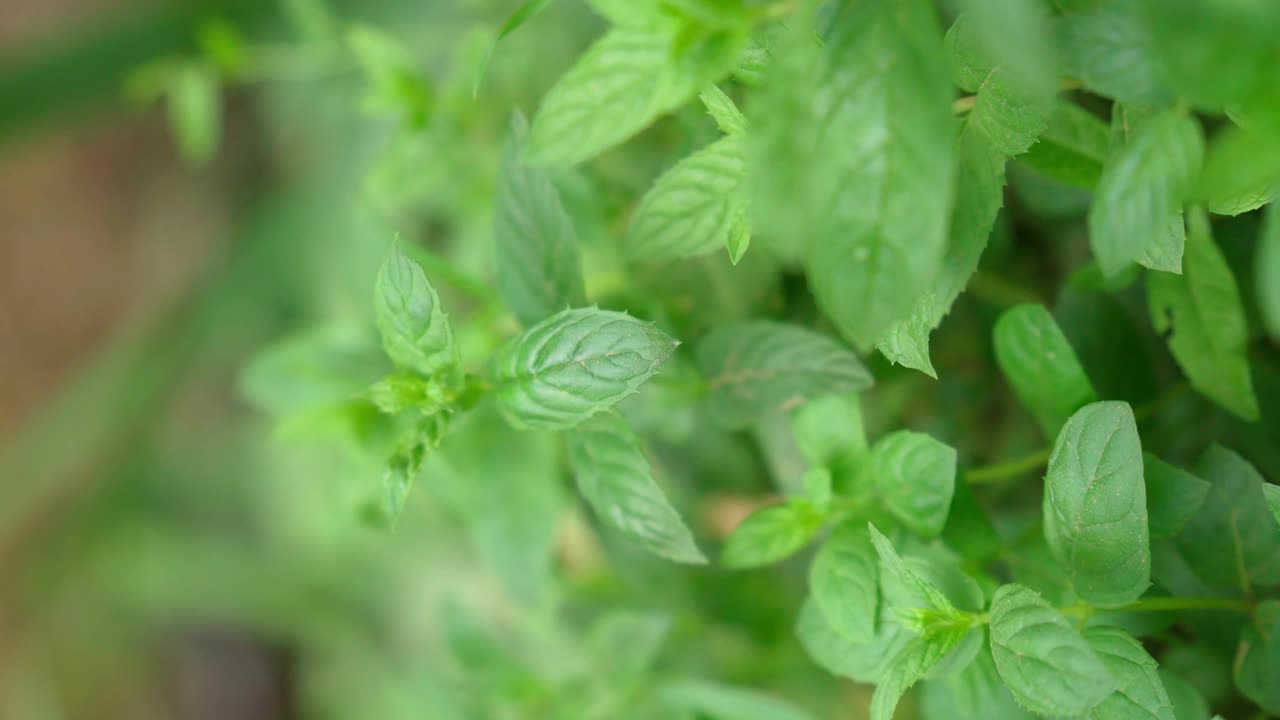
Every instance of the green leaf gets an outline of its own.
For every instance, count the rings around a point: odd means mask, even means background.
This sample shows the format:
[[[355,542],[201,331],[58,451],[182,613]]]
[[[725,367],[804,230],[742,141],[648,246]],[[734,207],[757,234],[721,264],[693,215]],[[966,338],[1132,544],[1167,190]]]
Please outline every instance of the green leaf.
[[[621,684],[648,673],[656,662],[664,642],[670,634],[671,619],[664,614],[623,610],[610,612],[593,625],[588,643],[596,658],[601,659],[607,678]],[[618,651],[625,647],[625,652]]]
[[[581,305],[585,300],[576,233],[573,223],[548,175],[541,169],[526,165],[521,158],[527,126],[523,115],[518,111],[512,114],[510,131],[504,146],[502,166],[495,197],[494,230],[497,287],[506,305],[523,325],[528,326],[568,307]]]
[[[880,561],[881,591],[889,608],[895,608],[901,610],[934,609],[949,613],[955,610],[951,602],[936,585],[920,575],[907,565],[894,548],[891,542],[870,523],[868,523],[869,536]],[[906,626],[903,615],[898,615],[899,624]],[[921,635],[920,628],[909,628]]]
[[[404,506],[413,482],[419,474],[426,456],[438,447],[449,425],[450,415],[437,414],[421,419],[402,439],[399,446],[389,459],[383,471],[380,497],[364,509],[366,519],[376,525],[384,527],[394,527]]]
[[[727,539],[721,557],[721,563],[728,568],[745,568],[761,566],[773,563],[792,555],[810,542],[821,528],[826,519],[825,513],[806,500],[796,500],[758,510],[743,520]]]
[[[384,350],[396,366],[428,376],[459,364],[458,351],[447,317],[441,308],[438,296],[419,265],[413,261],[396,244],[391,256],[380,269],[375,286],[374,305]]]
[[[721,130],[728,135],[741,135],[747,131],[747,120],[731,99],[715,85],[710,85],[699,95],[700,99]]]
[[[627,239],[627,252],[632,258],[646,260],[667,260],[700,256],[728,246],[732,235],[745,222],[746,212],[745,162],[743,138],[732,135],[721,139],[682,160],[662,175],[642,199],[634,217]]]
[[[395,415],[411,410],[416,410],[424,414],[431,414],[445,409],[451,402],[448,392],[442,383],[409,373],[396,373],[385,377],[370,386],[367,392],[369,400],[384,413]]]
[[[806,462],[812,466],[834,468],[838,470],[853,470],[861,461],[868,449],[860,403],[857,394],[848,393],[817,398],[796,409],[792,414],[792,427],[796,442]]]
[[[389,369],[386,359],[375,349],[328,332],[311,331],[286,338],[268,347],[252,358],[243,372],[240,382],[242,393],[254,406],[267,413],[283,416],[343,405],[358,397],[366,387]]]
[[[1175,536],[1200,509],[1210,489],[1209,483],[1182,469],[1168,464],[1151,454],[1144,454],[1144,471],[1146,486],[1150,534],[1153,539]]]
[[[532,19],[552,4],[556,0],[525,0],[507,19],[486,51],[474,75],[471,92],[473,100],[477,97],[491,59],[499,44],[503,39]]]
[[[1280,339],[1280,204],[1272,204],[1265,212],[1255,257],[1255,285],[1258,308],[1266,332],[1273,338]]]
[[[1273,714],[1280,714],[1280,684],[1276,680],[1280,675],[1280,601],[1266,599],[1257,606],[1251,623],[1244,630],[1234,664],[1233,675],[1236,687],[1247,697],[1267,712]]]
[[[952,73],[952,79],[961,90],[972,93],[977,93],[996,65],[986,48],[980,21],[976,19],[972,13],[961,12],[947,31],[944,38],[944,43]]]
[[[1173,102],[1174,94],[1163,82],[1161,67],[1155,53],[1151,36],[1139,5],[1131,0],[1103,0],[1086,4],[1086,10],[1066,14],[1059,22],[1057,37],[1067,74],[1080,80],[1083,86],[1093,92],[1129,104],[1162,107]]]
[[[791,704],[773,696],[749,689],[720,684],[696,681],[683,681],[665,686],[658,692],[666,705],[708,720],[814,720],[814,716]]]
[[[168,121],[180,153],[187,162],[196,167],[206,167],[216,155],[222,134],[222,100],[218,77],[214,68],[201,63],[183,63],[172,75],[168,92]]]
[[[1117,688],[1108,670],[1071,623],[1029,588],[1014,584],[1001,586],[992,599],[990,633],[993,658],[998,671],[1017,701],[1028,709],[1041,715],[1064,716],[1083,715],[1100,703]]]
[[[1096,720],[1176,720],[1173,707],[1157,670],[1157,664],[1144,649],[1142,644],[1118,628],[1108,627],[1094,627],[1084,631],[1084,637],[1117,684],[1117,689],[1090,711],[1089,718]]]
[[[1264,74],[1274,70],[1274,40],[1280,32],[1280,7],[1268,0],[1246,0],[1235,2],[1223,2],[1219,0],[1143,0],[1139,5],[1151,34],[1152,44],[1162,69],[1161,76],[1174,91],[1206,110],[1218,110],[1244,97]]]
[[[796,623],[795,633],[807,653],[823,668],[834,674],[851,678],[858,682],[877,683],[887,671],[890,661],[910,643],[913,636],[899,625],[881,622],[874,635],[869,641],[859,643],[847,639],[834,628],[811,596],[802,605]]]
[[[1091,247],[1104,275],[1113,276],[1141,258],[1149,247],[1165,241],[1173,218],[1180,213],[1182,204],[1190,195],[1203,155],[1203,139],[1197,121],[1177,111],[1168,111],[1142,122],[1126,144],[1122,145],[1105,163],[1088,216]]]
[[[936,635],[915,639],[895,657],[888,671],[878,684],[873,694],[870,710],[870,720],[891,720],[903,694],[918,681],[958,644],[963,635],[963,630],[952,630]]]
[[[996,69],[983,76],[973,108],[966,119],[959,138],[955,204],[951,212],[950,234],[942,266],[930,288],[918,298],[909,316],[892,324],[876,347],[892,362],[914,368],[936,378],[929,354],[928,336],[942,321],[976,269],[1003,201],[1004,167],[1006,158],[1026,151],[1045,127],[1052,99],[1021,91],[1007,82],[1002,71]]]
[[[1020,162],[1059,182],[1077,187],[1091,189],[1097,185],[1108,154],[1109,130],[1106,123],[1090,112],[1069,101],[1057,104],[1037,142],[1019,158]]]
[[[1149,586],[1151,558],[1141,446],[1132,411],[1126,403],[1111,401],[1089,404],[1071,416],[1058,435],[1045,477],[1044,513],[1045,537],[1056,558],[1064,565],[1073,589],[1083,600],[1100,605],[1118,605],[1137,600]]]
[[[866,525],[859,521],[850,521],[835,528],[814,558],[809,570],[809,585],[812,601],[823,614],[833,630],[846,640],[857,643],[869,642],[875,634],[878,599],[878,557]]]
[[[745,39],[738,33],[719,33],[692,39],[689,46],[679,50],[678,34],[670,22],[614,27],[592,46],[547,93],[533,121],[527,152],[538,163],[570,165],[586,160],[634,135],[659,116],[682,104],[709,82],[714,82],[729,69]]]
[[[1264,498],[1271,513],[1279,525],[1280,523],[1280,486],[1273,484],[1264,482],[1262,487]]]
[[[513,426],[520,428],[564,429],[572,426],[611,406],[637,390],[674,352],[677,342],[653,326],[622,313],[591,308],[566,309],[507,341],[494,355],[491,366],[495,397],[504,416]]]
[[[1212,214],[1236,215],[1253,210],[1272,201],[1280,181],[1280,138],[1271,134],[1238,127],[1225,127],[1214,136],[1208,146],[1196,190],[1196,196]]]
[[[432,86],[420,70],[414,57],[391,35],[369,26],[356,25],[348,33],[347,38],[352,54],[365,75],[368,87],[363,102],[364,109],[371,113],[384,114],[399,118],[410,128],[419,129],[425,127],[434,107],[435,100]]]
[[[1280,584],[1280,528],[1268,509],[1263,489],[1264,481],[1255,468],[1231,450],[1214,444],[1200,460],[1197,474],[1213,485],[1200,511],[1189,522],[1178,537],[1178,547],[1187,563],[1201,580],[1211,587],[1221,590],[1238,590],[1245,594],[1254,585],[1267,586]]]
[[[696,354],[699,366],[708,380],[710,413],[715,422],[729,429],[744,428],[770,414],[793,409],[816,397],[865,389],[873,383],[870,374],[854,354],[837,341],[806,328],[770,321],[761,320],[723,325],[715,329],[699,343]]]
[[[990,653],[983,651],[966,668],[959,673],[925,683],[922,688],[921,701],[922,717],[932,720],[1031,720],[1032,715],[1019,707],[999,676]]]
[[[901,430],[882,437],[872,449],[875,485],[889,512],[915,533],[927,537],[937,536],[945,526],[955,486],[957,456],[954,449],[925,434]]]
[[[1003,312],[994,327],[994,347],[999,366],[1022,402],[1035,415],[1046,435],[1053,437],[1069,416],[1084,405],[1097,400],[1097,395],[1069,342],[1048,310],[1040,305],[1021,305]]]
[[[816,48],[802,23],[797,22],[790,47],[782,47],[753,108],[751,161],[753,225],[763,234],[789,238],[806,229],[796,255],[806,257],[810,286],[821,309],[856,347],[867,350],[883,337],[891,324],[906,317],[941,265],[952,193],[953,118],[950,111],[951,93],[936,18],[925,0],[876,0],[838,4],[829,17],[822,47]]]
[[[1195,389],[1242,418],[1252,421],[1258,419],[1259,411],[1251,380],[1247,357],[1247,330],[1240,296],[1230,268],[1212,238],[1207,217],[1201,210],[1189,214],[1189,229],[1183,275],[1177,276],[1164,273],[1151,273],[1147,279],[1147,292],[1153,327],[1159,333],[1172,332],[1168,340],[1170,350]]]
[[[1210,720],[1210,715],[1209,705],[1198,688],[1178,675],[1161,666],[1159,674],[1174,710],[1174,717],[1178,720]]]
[[[658,555],[678,562],[705,563],[707,559],[698,548],[690,531],[654,479],[636,437],[623,419],[614,413],[600,413],[576,428],[569,434],[569,452],[579,490],[601,521]]]

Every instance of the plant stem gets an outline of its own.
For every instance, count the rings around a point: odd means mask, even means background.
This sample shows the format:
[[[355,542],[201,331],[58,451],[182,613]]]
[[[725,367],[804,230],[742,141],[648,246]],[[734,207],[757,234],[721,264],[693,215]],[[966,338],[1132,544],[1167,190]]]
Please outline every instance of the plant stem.
[[[1253,604],[1244,599],[1219,597],[1152,597],[1139,600],[1133,603],[1112,608],[1098,608],[1085,603],[1059,608],[1064,615],[1079,617],[1087,617],[1098,612],[1112,611],[1133,612],[1146,612],[1192,610],[1222,610],[1249,613],[1253,611]]]
[[[1050,457],[1052,451],[1051,447],[1044,447],[1028,455],[1006,462],[972,469],[964,472],[963,478],[968,484],[973,485],[987,484],[1018,477],[1045,465]]]

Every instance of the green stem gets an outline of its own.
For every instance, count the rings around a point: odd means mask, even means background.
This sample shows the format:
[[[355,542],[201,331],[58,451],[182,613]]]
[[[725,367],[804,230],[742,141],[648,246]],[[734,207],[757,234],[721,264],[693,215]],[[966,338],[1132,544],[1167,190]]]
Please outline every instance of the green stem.
[[[1050,457],[1052,451],[1051,447],[1044,447],[1028,455],[1006,462],[972,469],[964,472],[963,478],[969,485],[978,485],[992,483],[1021,476],[1045,465]]]
[[[1150,612],[1192,610],[1222,610],[1249,613],[1253,611],[1253,604],[1246,600],[1237,598],[1211,597],[1150,597],[1129,604],[1111,608],[1098,608],[1085,603],[1059,608],[1064,615],[1079,617],[1087,617],[1098,612]]]

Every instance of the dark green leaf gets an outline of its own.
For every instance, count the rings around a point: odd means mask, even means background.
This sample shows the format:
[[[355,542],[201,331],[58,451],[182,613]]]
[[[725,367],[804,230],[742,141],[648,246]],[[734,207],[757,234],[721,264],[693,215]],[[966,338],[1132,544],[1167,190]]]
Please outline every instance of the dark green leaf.
[[[1280,683],[1276,682],[1280,675],[1280,601],[1266,600],[1258,605],[1251,623],[1246,628],[1241,639],[1233,672],[1236,687],[1247,697],[1271,714],[1280,713]]]
[[[1153,539],[1175,536],[1200,509],[1210,489],[1210,484],[1186,471],[1166,463],[1151,454],[1144,454],[1143,462],[1147,493],[1150,534]]]
[[[1215,445],[1206,452],[1199,465],[1197,475],[1209,481],[1212,486],[1200,512],[1193,517],[1178,537],[1178,547],[1186,561],[1203,582],[1216,589],[1246,592],[1254,585],[1269,586],[1280,583],[1280,528],[1268,509],[1263,490],[1263,479],[1251,465],[1231,450]]]
[[[1273,338],[1280,339],[1280,204],[1272,204],[1265,213],[1255,258],[1255,285],[1257,301],[1263,324],[1266,330]]]

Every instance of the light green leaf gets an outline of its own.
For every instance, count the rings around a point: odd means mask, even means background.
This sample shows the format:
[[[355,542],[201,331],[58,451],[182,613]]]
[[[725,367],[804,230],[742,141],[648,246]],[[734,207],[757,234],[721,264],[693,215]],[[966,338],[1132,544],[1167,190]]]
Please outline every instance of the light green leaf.
[[[601,413],[575,428],[569,435],[569,453],[579,490],[601,520],[654,553],[678,562],[705,563],[707,559],[698,548],[690,531],[653,478],[647,461],[634,434],[621,417],[613,413]]]
[[[1133,414],[1127,403],[1110,401],[1089,404],[1071,416],[1057,437],[1045,479],[1044,512],[1045,537],[1056,558],[1064,565],[1073,589],[1083,600],[1100,605],[1118,605],[1137,600],[1149,586],[1151,561],[1147,511],[1141,447]]]
[[[1002,70],[995,69],[982,76],[974,106],[966,118],[959,138],[955,204],[951,211],[950,235],[941,269],[928,290],[920,295],[908,316],[892,324],[876,346],[892,362],[917,369],[936,377],[929,355],[928,336],[942,321],[976,269],[1003,200],[1005,158],[1025,152],[1044,128],[1052,105],[1052,98],[1022,91],[1009,84]],[[963,17],[957,20],[957,26],[962,26]]]
[[[809,571],[809,585],[812,602],[817,605],[834,631],[850,642],[861,643],[870,641],[875,634],[878,599],[879,561],[867,527],[861,521],[850,521],[835,528],[814,558]]]
[[[511,339],[499,349],[492,359],[491,373],[495,386],[494,395],[505,418],[516,428],[564,429],[573,426],[635,392],[674,352],[677,342],[650,324],[621,313],[591,308],[568,309],[541,322]]]
[[[684,681],[665,686],[658,692],[666,705],[709,720],[814,720],[814,716],[791,704],[773,696],[753,690],[728,685],[691,681]]]
[[[1105,164],[1088,217],[1091,248],[1104,275],[1113,276],[1141,258],[1148,247],[1166,241],[1172,217],[1178,215],[1184,202],[1189,196],[1203,157],[1203,140],[1197,120],[1176,111],[1168,111],[1142,122],[1127,142],[1111,155]]]
[[[1213,0],[1144,0],[1138,3],[1152,37],[1152,45],[1161,67],[1161,76],[1174,91],[1206,110],[1218,110],[1244,97],[1264,74],[1274,70],[1274,40],[1280,33],[1280,6],[1268,0],[1245,0],[1233,2],[1221,2]]]
[[[700,99],[723,133],[731,135],[741,135],[747,131],[747,120],[728,95],[714,85],[709,85],[700,95]]]
[[[791,237],[802,227],[813,240],[794,254],[806,257],[810,286],[821,308],[850,342],[865,351],[882,338],[891,324],[906,317],[937,274],[943,256],[952,191],[952,150],[954,133],[948,72],[932,7],[923,0],[874,0],[837,4],[827,20],[823,47],[817,48],[802,23],[797,23],[791,46],[781,48],[757,102],[753,102],[751,163],[753,224],[764,235]]]
[[[276,416],[296,414],[342,405],[358,397],[367,386],[389,370],[390,366],[378,350],[331,333],[311,331],[287,338],[264,349],[249,362],[240,379],[241,392],[258,409]]]
[[[873,470],[876,487],[890,513],[918,535],[933,537],[940,533],[945,525],[955,486],[957,456],[954,449],[925,434],[901,430],[882,437],[872,449]]]
[[[444,369],[458,366],[458,351],[447,317],[441,308],[438,296],[419,265],[410,259],[395,245],[391,256],[383,265],[376,280],[374,304],[385,352],[397,366],[428,376]]]
[[[1083,11],[1069,13],[1059,20],[1057,37],[1067,74],[1080,80],[1084,87],[1098,94],[1126,103],[1159,107],[1167,106],[1174,100],[1174,94],[1164,83],[1150,33],[1138,3],[1128,0],[1104,0],[1088,3]]]
[[[810,542],[821,528],[827,517],[822,510],[805,500],[795,500],[758,510],[741,522],[727,539],[721,557],[722,565],[731,568],[747,568],[770,564],[792,555]]]
[[[510,130],[505,146],[495,199],[494,224],[495,256],[498,289],[506,305],[523,325],[528,326],[568,307],[581,305],[585,300],[576,233],[571,219],[561,203],[559,194],[546,173],[542,169],[526,166],[521,157],[527,126],[523,115],[517,111],[512,117]]]
[[[1233,670],[1235,685],[1243,694],[1267,712],[1273,714],[1280,714],[1280,683],[1276,682],[1280,675],[1280,600],[1264,600],[1256,609],[1251,623],[1246,627],[1242,635]]]
[[[642,199],[634,217],[627,239],[627,252],[633,259],[666,260],[700,256],[728,246],[735,231],[739,231],[746,216],[745,160],[743,138],[732,135],[721,139],[682,160],[662,175]]]
[[[1019,707],[999,676],[990,653],[983,651],[962,671],[953,675],[927,682],[922,686],[921,705],[923,717],[934,720],[1032,720],[1032,715]]]
[[[603,667],[597,666],[596,671],[621,684],[642,676],[651,670],[671,629],[671,619],[666,615],[658,613],[627,611],[611,611],[593,625],[589,639],[589,647]],[[626,652],[619,652],[624,647]]]
[[[960,3],[973,18],[979,44],[985,55],[1005,72],[1005,80],[1025,94],[1040,94],[1050,100],[1055,93],[1058,76],[1057,61],[1048,15],[1043,4],[1035,0],[964,0]]]
[[[795,631],[797,637],[808,654],[823,668],[834,674],[851,678],[858,682],[869,683],[879,682],[888,670],[890,661],[910,643],[913,636],[897,624],[882,622],[871,639],[861,643],[848,640],[833,627],[811,596],[803,604],[798,616]]]
[[[1177,544],[1188,565],[1205,584],[1220,590],[1237,590],[1247,594],[1249,587],[1280,585],[1280,528],[1268,509],[1263,489],[1264,481],[1255,468],[1231,450],[1214,444],[1205,454],[1199,463],[1197,475],[1209,481],[1212,487],[1200,511],[1189,522],[1178,537]]]
[[[1144,454],[1144,472],[1146,484],[1150,534],[1153,539],[1169,537],[1177,534],[1200,509],[1210,489],[1209,483],[1182,469],[1171,465],[1150,454]]]
[[[1096,187],[1109,151],[1109,130],[1106,123],[1092,113],[1069,101],[1057,104],[1037,142],[1019,159],[1022,163],[1059,182],[1087,189]]]
[[[770,321],[751,321],[719,326],[699,343],[696,354],[699,366],[708,381],[710,410],[713,420],[729,429],[743,428],[770,414],[795,409],[814,397],[865,389],[872,384],[872,377],[856,356],[839,342],[806,328]]]
[[[368,399],[384,413],[396,415],[409,410],[415,410],[425,414],[431,414],[445,409],[451,402],[450,394],[444,384],[435,379],[425,379],[418,375],[410,373],[396,373],[382,378],[370,386],[367,392]]]
[[[393,528],[404,506],[413,482],[419,474],[427,455],[438,447],[448,427],[451,414],[437,414],[423,418],[404,435],[398,447],[389,459],[383,471],[380,496],[364,508],[365,519],[378,526]]]
[[[806,462],[812,466],[834,468],[838,470],[852,470],[860,463],[868,449],[860,403],[856,394],[848,393],[817,398],[796,409],[792,414],[792,429],[797,444]]]
[[[1120,629],[1112,627],[1095,627],[1085,630],[1084,637],[1116,682],[1118,688],[1089,712],[1090,720],[1176,720],[1172,705],[1157,670],[1157,664],[1139,642]]]
[[[685,102],[709,82],[714,82],[730,68],[745,40],[745,34],[715,34],[709,37],[680,41],[674,22],[661,22],[649,25],[616,26],[599,39],[548,92],[534,118],[527,149],[532,159],[539,163],[570,165],[586,160],[634,135],[658,117]],[[679,42],[691,42],[688,47],[677,48]]]
[[[1212,238],[1207,217],[1199,210],[1189,213],[1189,229],[1183,275],[1179,276],[1162,273],[1150,273],[1146,282],[1153,329],[1162,334],[1172,332],[1168,340],[1171,352],[1195,389],[1242,418],[1252,421],[1258,419],[1259,411],[1251,380],[1246,351],[1248,337],[1240,295],[1230,268]]]
[[[1002,371],[1023,403],[1035,415],[1046,435],[1054,437],[1068,417],[1081,407],[1097,400],[1097,395],[1067,339],[1048,310],[1040,305],[1021,305],[1003,312],[994,327],[994,344],[996,357]]]
[[[934,583],[914,571],[901,557],[894,548],[891,542],[870,523],[868,523],[869,535],[880,562],[880,576],[881,590],[888,609],[908,610],[925,609],[934,609],[949,613],[955,609],[952,603]],[[903,615],[898,614],[898,624],[906,626]],[[908,628],[920,634],[920,628]]]
[[[195,62],[183,64],[173,72],[168,91],[167,104],[169,125],[180,153],[187,162],[196,167],[206,167],[216,155],[220,143],[222,130],[222,103],[221,90],[215,68]]]
[[[1280,525],[1280,486],[1270,483],[1263,482],[1262,488],[1265,501],[1272,515]]]
[[[1210,711],[1209,706],[1199,689],[1178,675],[1161,666],[1158,672],[1173,707],[1175,720],[1210,720]]]
[[[472,99],[476,98],[493,55],[501,41],[551,5],[556,0],[525,0],[507,19],[486,51],[477,68],[472,84]]]
[[[1280,182],[1280,138],[1268,133],[1237,127],[1225,127],[1214,136],[1208,146],[1195,195],[1213,214],[1236,215],[1253,210],[1272,201]]]
[[[870,710],[870,720],[891,720],[902,695],[918,681],[958,644],[964,634],[964,630],[954,629],[927,637],[921,637],[914,640],[895,657],[886,674],[879,682],[873,694]]]
[[[1038,714],[1056,716],[1072,716],[1083,715],[1100,703],[1118,687],[1102,662],[1071,623],[1029,588],[1014,584],[1001,586],[992,599],[990,635],[993,659],[1001,677],[1020,705]]]
[[[1272,204],[1265,212],[1255,257],[1255,285],[1257,301],[1263,325],[1269,335],[1273,338],[1280,339],[1280,204]]]
[[[961,90],[971,93],[977,93],[996,65],[986,48],[979,21],[970,12],[961,12],[945,34],[944,43],[952,73],[952,79]]]

